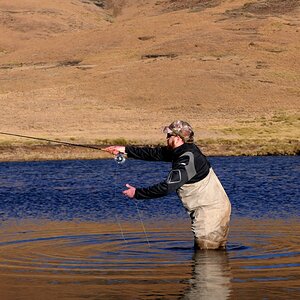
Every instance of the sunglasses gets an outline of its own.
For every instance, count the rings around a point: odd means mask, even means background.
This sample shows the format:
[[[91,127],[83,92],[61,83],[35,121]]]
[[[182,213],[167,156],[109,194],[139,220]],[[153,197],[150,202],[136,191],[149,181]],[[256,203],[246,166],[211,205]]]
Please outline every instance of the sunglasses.
[[[166,137],[166,139],[170,139],[172,136],[176,136],[174,134],[168,133]]]

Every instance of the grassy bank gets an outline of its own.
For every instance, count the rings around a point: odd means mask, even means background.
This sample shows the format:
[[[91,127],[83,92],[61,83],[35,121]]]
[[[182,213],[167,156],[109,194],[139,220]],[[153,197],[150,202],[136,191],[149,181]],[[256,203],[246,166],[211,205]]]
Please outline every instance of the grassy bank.
[[[241,156],[254,156],[277,155],[299,155],[300,151],[300,142],[295,139],[247,139],[249,140],[239,139],[234,140],[218,139],[214,140],[210,139],[199,143],[201,149],[208,155]]]
[[[210,156],[253,156],[276,155],[299,155],[300,151],[300,142],[298,137],[300,136],[300,116],[297,112],[291,113],[281,111],[265,116],[233,120],[228,126],[220,124],[211,124],[206,128],[208,137],[205,137],[201,131],[196,130],[197,134],[195,143],[200,147],[205,155]],[[96,159],[111,158],[112,156],[102,151],[91,149],[46,142],[40,140],[28,139],[12,136],[2,135],[0,142],[0,161],[24,161],[47,160],[86,159]],[[59,143],[84,144],[98,147],[99,149],[109,145],[165,145],[165,139],[157,140],[157,136],[152,138],[143,139],[144,135],[140,132],[136,132],[135,139],[131,139],[127,136],[115,138],[95,139],[87,133],[84,140],[73,136],[61,136],[51,139]],[[199,140],[197,136],[203,136]]]
[[[197,144],[207,156],[252,156],[275,155],[300,155],[300,142],[295,139],[230,139],[232,140],[219,138],[217,139],[208,139],[197,141]],[[103,159],[112,158],[112,156],[104,152],[91,149],[69,146],[49,144],[34,144],[4,144],[0,145],[0,161],[29,161],[52,160],[85,159]],[[120,139],[118,140],[108,140],[104,143],[93,145],[101,148],[110,144],[126,144],[126,139]]]

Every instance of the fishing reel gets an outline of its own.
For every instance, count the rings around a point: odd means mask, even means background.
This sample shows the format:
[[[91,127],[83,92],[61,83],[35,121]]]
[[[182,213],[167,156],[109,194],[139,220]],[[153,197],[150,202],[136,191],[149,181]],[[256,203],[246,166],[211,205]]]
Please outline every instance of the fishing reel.
[[[114,157],[114,160],[118,163],[116,164],[121,164],[125,163],[126,159],[124,154],[120,152]]]

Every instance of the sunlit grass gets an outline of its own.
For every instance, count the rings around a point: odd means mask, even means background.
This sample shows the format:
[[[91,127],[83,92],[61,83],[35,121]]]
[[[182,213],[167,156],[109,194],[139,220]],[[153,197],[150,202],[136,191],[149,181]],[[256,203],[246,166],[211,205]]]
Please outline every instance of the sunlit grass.
[[[209,128],[213,133],[211,138],[196,140],[196,144],[200,146],[204,153],[209,156],[212,155],[238,156],[277,155],[300,155],[300,114],[283,112],[278,112],[271,115],[257,116],[250,119],[241,119],[234,122],[230,126],[224,127],[216,126]],[[0,161],[13,160],[40,160],[63,159],[79,159],[108,158],[103,151],[94,151],[75,147],[58,145],[53,142],[37,141],[14,139],[3,139],[0,140]],[[100,147],[111,145],[165,145],[165,140],[154,141],[149,143],[142,140],[132,140],[125,137],[120,137],[109,139],[97,139],[93,141],[85,140],[84,144],[89,145],[97,145]],[[82,144],[81,139],[75,136],[68,136],[61,141],[70,141]]]
[[[208,139],[198,140],[197,143],[208,155],[246,156],[274,155],[300,155],[300,144],[299,140],[295,139],[233,139],[219,138],[217,139]]]
[[[219,129],[225,136],[236,136],[242,138],[255,138],[259,137],[266,138],[275,138],[279,139],[286,138],[296,138],[300,136],[300,114],[288,114],[284,112],[279,112],[269,117],[265,117],[255,118],[251,120],[239,120],[237,126],[227,127]]]

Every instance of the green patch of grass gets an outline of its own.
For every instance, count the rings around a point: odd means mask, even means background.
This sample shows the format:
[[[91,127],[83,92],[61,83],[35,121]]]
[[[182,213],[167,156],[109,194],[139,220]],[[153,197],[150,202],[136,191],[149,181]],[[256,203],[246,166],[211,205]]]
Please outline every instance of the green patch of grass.
[[[113,139],[112,142],[112,144],[117,145],[126,145],[130,143],[125,139],[123,138],[116,138],[118,139]]]
[[[288,87],[284,89],[290,94],[295,96],[300,97],[300,89],[296,87]]]
[[[258,137],[269,138],[274,137],[279,138],[296,137],[300,135],[300,115],[296,113],[292,114],[288,114],[287,112],[275,112],[272,116],[266,117],[267,116],[258,117],[248,120],[241,120],[237,121],[238,126],[231,127],[227,127],[215,130],[220,132],[226,136],[233,136],[243,138],[254,138]]]
[[[280,22],[275,22],[271,23],[271,26],[276,29],[282,29],[284,26],[284,24]]]
[[[287,71],[283,72],[283,71],[281,72],[275,72],[274,74],[277,78],[285,80],[297,80],[297,82],[300,78],[300,74],[296,72],[291,71]]]
[[[235,128],[227,128],[220,130],[223,134],[227,135],[231,135],[238,136],[242,138],[254,138],[258,136],[262,136],[276,133],[277,131],[273,128],[263,127],[265,128],[257,127],[237,127]]]
[[[271,121],[275,122],[279,122],[292,123],[292,124],[298,122],[300,119],[300,115],[297,114],[289,115],[287,113],[283,112],[279,112],[279,113],[274,114],[271,119]]]
[[[23,146],[33,146],[37,144],[37,141],[31,140],[19,139],[15,139],[13,140],[4,140],[0,141],[0,146],[6,147]],[[39,144],[43,144],[48,143],[48,142],[39,141]]]
[[[13,143],[10,141],[2,140],[4,141],[0,141],[0,146],[7,147],[12,145]]]
[[[106,15],[104,18],[104,20],[110,23],[114,23],[114,19],[113,16],[109,15]]]
[[[204,149],[206,153],[218,155],[247,156],[275,155],[300,155],[300,142],[296,139],[234,139],[218,138],[216,139],[206,139],[197,141],[197,143],[200,147]]]
[[[94,142],[97,144],[106,145],[121,145],[123,146],[131,144],[136,144],[136,142],[135,141],[127,140],[125,138],[119,137],[121,138],[111,139],[98,139]]]

